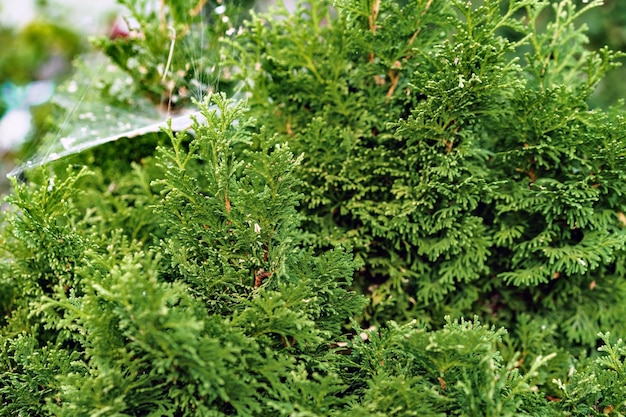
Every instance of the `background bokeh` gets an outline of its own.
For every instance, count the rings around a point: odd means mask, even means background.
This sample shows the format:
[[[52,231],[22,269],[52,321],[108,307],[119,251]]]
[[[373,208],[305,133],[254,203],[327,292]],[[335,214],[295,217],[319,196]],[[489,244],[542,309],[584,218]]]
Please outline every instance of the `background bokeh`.
[[[97,0],[88,2],[77,0],[0,0],[0,191],[6,190],[7,184],[5,175],[21,157],[21,151],[29,141],[42,135],[49,123],[50,106],[48,100],[56,87],[72,74],[72,62],[74,58],[89,49],[89,36],[106,34],[115,18],[122,9],[114,0]]]
[[[585,23],[589,26],[590,48],[598,48],[607,45],[611,49],[626,52],[626,1],[622,0],[605,0],[604,5],[595,9],[591,10],[585,18]],[[598,105],[604,107],[615,104],[620,99],[626,98],[626,64],[626,60],[621,59],[622,66],[611,72],[603,82],[594,96],[592,105]]]

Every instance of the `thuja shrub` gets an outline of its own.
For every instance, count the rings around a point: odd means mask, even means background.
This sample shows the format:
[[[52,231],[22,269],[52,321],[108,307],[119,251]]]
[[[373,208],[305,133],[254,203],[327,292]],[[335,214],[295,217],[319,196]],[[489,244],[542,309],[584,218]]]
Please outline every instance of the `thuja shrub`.
[[[202,105],[207,123],[194,125],[195,139],[169,131],[170,144],[159,147],[154,157],[147,157],[103,188],[103,170],[73,172],[71,163],[68,173],[40,183],[35,175],[30,185],[17,184],[9,201],[15,207],[4,215],[2,276],[3,304],[0,395],[3,415],[258,415],[271,415],[291,406],[323,412],[339,401],[335,396],[345,389],[337,373],[331,342],[341,340],[345,320],[361,311],[362,297],[346,290],[352,279],[353,261],[348,252],[339,248],[316,255],[302,245],[295,208],[299,194],[293,189],[298,180],[291,174],[298,161],[285,146],[268,145],[263,135],[251,135],[244,126],[234,127],[234,119],[242,118],[241,107],[228,107],[225,98],[216,97],[219,114]],[[138,232],[135,216],[146,216],[146,205],[151,209],[150,222],[162,226]],[[233,151],[253,140],[264,145],[259,150]],[[146,184],[150,172],[156,179]]]
[[[350,253],[338,247],[324,252],[313,251],[299,227],[297,179],[294,173],[302,160],[261,130],[254,134],[254,118],[245,122],[242,106],[229,105],[222,95],[214,97],[217,111],[200,104],[206,123],[193,125],[194,136],[167,131],[159,146],[126,169],[108,169],[106,162],[87,171],[75,161],[57,163],[58,174],[51,178],[46,168],[30,175],[30,184],[16,183],[3,219],[1,278],[3,319],[0,337],[0,415],[56,416],[99,415],[248,415],[468,415],[571,415],[570,410],[623,410],[624,346],[604,335],[606,354],[594,360],[577,359],[549,344],[551,330],[527,323],[526,333],[545,342],[539,347],[520,334],[521,346],[506,340],[506,330],[482,325],[476,316],[471,320],[448,320],[443,330],[429,331],[414,321],[401,325],[390,322],[381,330],[344,327],[363,310],[363,297],[348,289],[356,265]],[[547,368],[548,361],[573,368]],[[547,374],[561,376],[548,386]],[[525,358],[529,369],[520,369]]]
[[[556,4],[555,20],[542,30],[534,25],[546,4],[538,1],[485,2],[481,7],[458,1],[369,2],[304,3],[294,15],[255,16],[223,50],[219,59],[246,83],[247,105],[213,94],[197,104],[201,112],[188,132],[165,131],[113,142],[27,173],[28,183],[15,182],[2,215],[0,278],[0,415],[49,416],[223,416],[448,416],[562,416],[623,415],[626,411],[626,348],[623,342],[623,168],[623,117],[617,108],[608,112],[590,109],[584,102],[616,58],[610,51],[585,52],[583,30],[573,25],[580,14],[568,0]],[[158,69],[133,67],[124,69],[139,79],[138,90],[152,98],[165,94]],[[161,26],[152,23],[141,36],[109,41],[126,43],[114,54],[136,54]],[[196,2],[180,2],[172,19],[195,10]],[[116,58],[123,69],[129,60]]]
[[[333,2],[313,1],[294,14],[273,21],[268,15],[254,18],[237,41],[237,62],[242,62],[241,80],[248,85],[250,110],[296,152],[305,154],[297,175],[303,180],[305,226],[318,248],[350,243],[364,266],[356,273],[356,283],[371,301],[363,319],[370,324],[413,317],[428,325],[441,326],[443,315],[464,316],[475,314],[498,325],[515,326],[519,312],[529,312],[557,324],[558,344],[594,347],[601,328],[624,334],[624,260],[625,123],[621,110],[602,111],[590,108],[585,102],[620,55],[605,50],[586,51],[585,25],[576,25],[581,15],[601,2],[591,2],[579,11],[572,1],[486,1],[476,4],[466,1],[345,1]],[[553,12],[547,25],[540,25],[549,10]]]

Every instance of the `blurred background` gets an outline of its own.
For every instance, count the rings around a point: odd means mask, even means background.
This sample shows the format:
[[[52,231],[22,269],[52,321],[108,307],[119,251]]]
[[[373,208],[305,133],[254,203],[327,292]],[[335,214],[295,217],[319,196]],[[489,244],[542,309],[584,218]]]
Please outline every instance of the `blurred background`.
[[[114,0],[0,0],[0,194],[6,189],[5,175],[21,157],[21,152],[29,142],[43,134],[50,127],[50,99],[59,85],[72,74],[72,60],[91,49],[89,38],[93,36],[110,36],[121,29],[119,16],[125,9]],[[626,52],[626,0],[606,0],[603,5],[592,10],[584,16],[584,22],[589,28],[590,48],[596,49],[606,45],[611,49]],[[626,67],[622,66],[609,74],[592,97],[589,104],[593,107],[607,108],[612,105],[625,106],[617,103],[626,96]],[[240,0],[264,10],[272,0]],[[289,0],[287,6],[292,9],[296,0]],[[581,6],[589,1],[577,0]]]
[[[78,0],[0,0],[0,190],[4,190],[5,176],[20,156],[20,151],[27,142],[45,131],[50,110],[49,101],[58,85],[72,73],[72,59],[89,49],[88,38],[93,35],[106,35],[123,9],[115,0],[82,1]]]
[[[589,26],[590,48],[597,49],[604,46],[608,46],[611,50],[626,52],[626,0],[605,0],[603,6],[591,10],[587,16],[584,16],[584,22]],[[622,66],[609,74],[594,96],[593,100],[590,104],[593,106],[605,107],[616,104],[619,99],[626,99],[626,59],[621,59]]]

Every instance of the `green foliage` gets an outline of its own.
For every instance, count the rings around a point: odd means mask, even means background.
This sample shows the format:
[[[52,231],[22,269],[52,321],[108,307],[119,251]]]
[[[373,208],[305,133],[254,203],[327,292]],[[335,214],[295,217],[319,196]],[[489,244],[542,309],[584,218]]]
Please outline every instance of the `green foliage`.
[[[582,372],[573,370],[564,381],[560,379],[556,381],[561,391],[562,401],[560,405],[569,415],[576,416],[591,415],[595,416],[606,415],[622,415],[626,410],[626,398],[624,394],[624,385],[626,381],[625,367],[626,363],[626,349],[621,338],[614,343],[610,343],[610,333],[598,334],[604,344],[598,350],[606,354],[597,358]]]
[[[439,325],[444,314],[459,316],[478,313],[490,321],[509,327],[517,309],[532,310],[558,324],[563,344],[578,343],[594,346],[599,329],[624,330],[622,302],[625,286],[622,264],[624,243],[623,204],[623,115],[590,109],[586,102],[606,72],[613,68],[618,55],[605,49],[595,52],[585,50],[584,26],[575,26],[576,19],[600,2],[593,2],[578,11],[568,0],[554,4],[554,20],[543,27],[539,24],[548,3],[535,1],[486,1],[476,7],[467,2],[339,2],[335,18],[328,17],[328,3],[317,2],[292,16],[265,25],[267,18],[256,18],[241,36],[238,60],[246,64],[240,75],[249,88],[251,113],[279,132],[294,151],[305,153],[301,169],[307,229],[314,233],[317,247],[351,243],[366,266],[357,274],[357,283],[372,300],[364,319],[375,324],[390,319],[418,317],[423,322]],[[602,307],[602,316],[592,313]]]
[[[136,90],[115,87],[116,70],[91,95],[120,100],[122,109],[149,99],[199,107],[188,130],[170,125],[82,152],[27,173],[28,183],[16,182],[2,217],[0,276],[0,415],[249,416],[557,416],[622,415],[626,412],[626,351],[620,335],[625,334],[625,215],[624,116],[617,107],[607,111],[591,108],[587,101],[619,55],[606,50],[588,52],[584,28],[575,23],[595,2],[579,10],[568,0],[553,4],[553,19],[542,25],[550,3],[536,0],[486,1],[476,5],[463,1],[336,1],[303,2],[293,15],[282,8],[273,15],[254,15],[220,51],[195,55],[169,46],[234,34],[225,18],[209,29],[194,7],[203,3],[169,1],[162,17],[141,1],[127,2],[142,30],[129,38],[101,42],[106,54],[133,78]],[[248,102],[229,101],[224,94],[210,94],[198,102],[184,91],[191,84],[203,92],[210,77],[199,68],[226,71],[240,82]],[[169,63],[186,71],[167,71],[162,64]]]
[[[529,415],[527,407],[532,403],[534,415],[557,415],[547,407],[547,403],[535,393],[532,384],[538,369],[556,355],[552,354],[545,357],[538,356],[525,375],[521,375],[513,360],[506,364],[495,347],[505,332],[488,328],[475,321],[450,322],[449,317],[446,326],[441,330],[434,332],[426,332],[412,324],[399,326],[392,322],[387,330],[364,332],[365,340],[356,340],[348,362],[356,371],[353,377],[359,374],[361,383],[367,380],[367,386],[362,387],[363,403],[354,410],[354,415],[416,415],[435,415],[439,416],[454,415],[471,416],[475,415],[498,416]]]
[[[285,146],[269,146],[265,137],[233,122],[242,115],[241,106],[231,106],[220,95],[214,99],[219,110],[208,111],[208,102],[201,105],[207,124],[194,124],[195,137],[167,132],[172,144],[160,146],[156,165],[150,156],[132,169],[117,173],[116,185],[103,192],[103,174],[114,175],[112,170],[70,172],[40,185],[15,184],[15,193],[10,199],[15,209],[7,214],[4,244],[3,284],[14,294],[3,306],[6,323],[2,332],[2,362],[0,391],[6,412],[33,415],[86,415],[97,412],[103,415],[178,415],[264,415],[271,409],[296,406],[311,409],[327,407],[334,402],[322,398],[317,392],[337,392],[342,386],[333,371],[329,342],[340,339],[345,320],[359,311],[363,303],[356,294],[346,291],[354,266],[350,255],[340,248],[317,256],[301,246],[295,209],[299,196],[292,188],[297,161]],[[149,234],[132,221],[147,214],[161,226],[153,239],[138,239]],[[311,403],[301,401],[298,393],[310,393]],[[245,144],[253,140],[260,144],[258,151]],[[95,193],[100,193],[100,201],[93,203]]]
[[[18,85],[26,84],[34,79],[39,79],[41,68],[47,61],[54,58],[71,59],[84,48],[78,35],[71,30],[49,21],[37,19],[18,30],[7,28],[0,28],[0,42],[3,46],[0,52],[0,84],[7,81],[11,81]]]

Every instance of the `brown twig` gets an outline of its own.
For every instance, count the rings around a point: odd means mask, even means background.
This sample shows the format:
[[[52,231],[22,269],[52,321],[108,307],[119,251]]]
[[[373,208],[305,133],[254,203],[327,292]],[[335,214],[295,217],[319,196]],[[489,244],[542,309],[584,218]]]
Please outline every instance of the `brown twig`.
[[[380,9],[380,0],[374,0],[372,7],[371,13],[368,17],[369,27],[371,32],[375,35],[377,27],[376,22]],[[369,53],[369,62],[374,62],[374,53],[373,51]]]
[[[421,14],[419,15],[417,20],[416,23],[417,29],[409,40],[408,45],[409,46],[411,46],[421,31],[421,20],[422,18],[429,9],[431,7],[433,0],[429,0]]]
[[[286,348],[293,347],[295,344],[295,339],[293,336],[290,341],[287,341],[285,337],[281,335],[281,341],[284,347]]]
[[[165,33],[167,29],[166,24],[166,16],[165,11],[166,9],[165,0],[161,0],[160,4],[159,13],[159,17],[160,27],[162,32]]]
[[[260,287],[264,279],[269,277],[273,274],[270,272],[265,272],[263,268],[259,268],[254,274],[255,276],[254,287],[255,289]]]
[[[374,0],[371,13],[368,18],[369,23],[369,27],[372,33],[375,34],[376,32],[376,22],[380,9],[380,0]]]
[[[519,168],[515,168],[515,171],[520,172],[527,174],[531,183],[535,183],[536,181],[536,175],[534,171],[534,162],[528,170],[526,170]]]
[[[401,61],[395,61],[394,66],[389,72],[389,76],[391,83],[386,96],[386,101],[389,101],[394,93],[398,83],[400,77],[399,70],[401,67]],[[421,24],[422,18],[427,12],[431,6],[434,0],[428,0],[424,8],[418,17],[416,22],[417,30],[413,34],[409,40],[406,55],[404,56],[404,60],[408,60],[411,55],[408,49],[410,48],[421,31],[422,29]],[[371,29],[371,22],[370,27]]]
[[[389,71],[388,75],[390,80],[390,86],[387,93],[386,97],[386,101],[389,101],[396,89],[400,76],[399,69],[400,71],[402,65],[400,61],[395,61],[393,67]]]
[[[207,0],[199,0],[198,4],[189,12],[190,14],[190,16],[194,17],[198,15],[201,11],[207,2]]]

